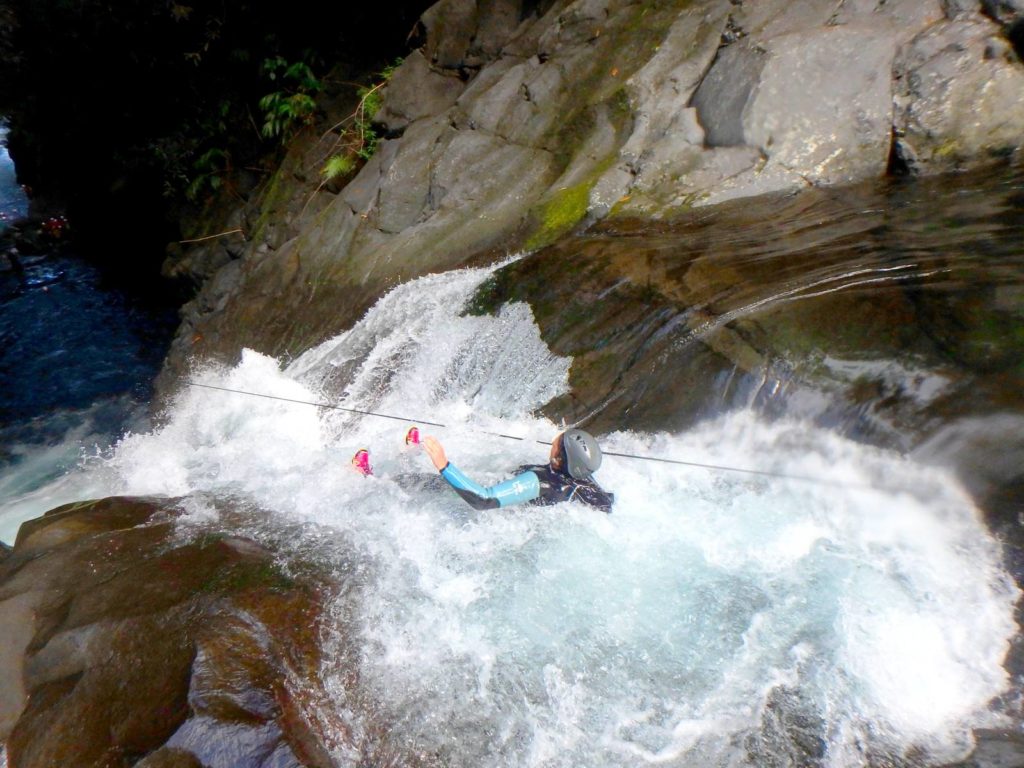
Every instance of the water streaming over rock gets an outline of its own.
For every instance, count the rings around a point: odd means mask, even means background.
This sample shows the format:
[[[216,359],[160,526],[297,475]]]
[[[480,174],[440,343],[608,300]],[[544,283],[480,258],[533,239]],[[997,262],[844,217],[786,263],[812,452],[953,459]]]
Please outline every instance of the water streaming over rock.
[[[65,500],[118,493],[192,495],[187,523],[216,519],[203,495],[230,496],[266,510],[283,522],[315,523],[309,537],[281,554],[335,562],[338,582],[322,675],[334,698],[329,710],[312,714],[338,731],[336,759],[349,760],[341,734],[385,727],[397,747],[446,765],[485,766],[856,764],[909,754],[934,765],[968,752],[972,729],[1005,721],[991,702],[1010,685],[1002,663],[1016,628],[1012,613],[1019,592],[1001,564],[1000,546],[981,521],[973,501],[949,474],[797,421],[764,422],[748,412],[729,414],[683,434],[614,432],[602,440],[608,449],[796,473],[874,486],[860,491],[607,458],[598,479],[618,496],[611,517],[578,506],[472,512],[437,480],[424,456],[403,446],[403,423],[208,390],[184,389],[156,431],[126,436],[113,450],[17,502],[40,512]],[[317,400],[339,394],[341,405],[450,424],[440,435],[454,461],[483,482],[499,480],[520,463],[542,461],[556,426],[533,412],[565,389],[571,360],[553,355],[541,339],[528,305],[512,302],[494,316],[465,316],[462,309],[493,269],[476,269],[423,278],[388,293],[354,328],[283,367],[276,360],[248,351],[236,367],[197,371],[200,382],[301,400]],[[348,468],[349,455],[364,445],[371,448],[376,475],[366,479]],[[484,432],[515,433],[527,441],[507,441]]]
[[[699,214],[689,222],[606,227],[506,265],[428,276],[392,289],[350,330],[285,363],[248,350],[236,366],[195,370],[198,382],[303,401],[326,401],[400,417],[398,421],[196,388],[182,389],[154,428],[145,425],[116,350],[138,347],[134,332],[101,348],[66,340],[35,306],[57,301],[113,329],[75,269],[47,295],[13,292],[3,308],[18,349],[82,352],[88,387],[64,387],[66,368],[36,360],[10,390],[12,423],[0,428],[0,538],[11,541],[20,522],[63,503],[115,494],[183,496],[182,538],[217,532],[223,507],[260,510],[241,532],[279,548],[284,571],[311,559],[335,575],[320,677],[332,697],[306,713],[326,731],[340,765],[359,761],[349,750],[384,733],[391,749],[431,766],[941,765],[968,754],[977,728],[1020,725],[1020,681],[1005,670],[1019,592],[1011,576],[1019,503],[1021,312],[1020,177],[1014,173],[887,189],[820,192]],[[571,505],[474,513],[439,480],[424,456],[402,443],[406,425],[421,419],[450,425],[438,433],[455,463],[484,483],[502,479],[519,464],[543,461],[557,425],[541,413],[592,413],[606,449],[822,478],[835,487],[607,457],[598,479],[618,497],[611,517]],[[372,450],[373,478],[352,472],[348,458],[361,446]],[[41,393],[75,396],[42,403]]]
[[[8,127],[6,121],[0,118],[0,233],[4,230],[8,223],[27,214],[28,208],[28,200],[23,190],[18,184],[14,165],[8,152],[7,145]]]

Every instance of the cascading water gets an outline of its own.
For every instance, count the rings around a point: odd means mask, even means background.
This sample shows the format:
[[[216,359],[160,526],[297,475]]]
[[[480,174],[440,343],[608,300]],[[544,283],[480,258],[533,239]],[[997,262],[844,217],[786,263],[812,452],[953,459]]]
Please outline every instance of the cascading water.
[[[7,223],[27,214],[28,208],[28,201],[26,195],[17,182],[15,169],[7,149],[7,141],[8,127],[5,120],[0,119],[0,233],[6,227]]]
[[[729,415],[684,434],[613,433],[601,439],[608,449],[780,471],[872,486],[861,491],[607,458],[598,478],[618,499],[612,516],[572,505],[474,512],[438,481],[425,457],[403,446],[403,423],[202,389],[186,389],[175,399],[162,429],[126,437],[110,452],[33,496],[39,513],[61,501],[113,493],[191,495],[184,523],[210,518],[205,493],[242,499],[288,522],[317,523],[292,555],[336,563],[338,585],[322,675],[334,699],[330,711],[311,714],[352,733],[383,726],[395,746],[445,765],[484,766],[862,764],[913,753],[917,761],[938,765],[968,752],[972,729],[1002,722],[991,702],[1009,686],[1002,662],[1016,629],[1012,613],[1019,591],[1002,568],[999,543],[986,531],[970,498],[946,473],[797,422],[764,423],[746,412]],[[352,330],[304,354],[282,370],[276,361],[249,351],[235,368],[197,371],[199,382],[301,400],[333,399],[342,405],[453,425],[438,433],[454,462],[483,482],[497,481],[519,464],[542,461],[557,426],[531,413],[566,388],[570,360],[549,353],[525,304],[507,304],[496,317],[460,316],[463,305],[492,270],[480,269],[427,277],[392,290]],[[371,448],[376,476],[363,478],[347,465],[358,447]],[[527,441],[507,441],[484,432],[516,433]],[[349,759],[339,738],[336,758]]]

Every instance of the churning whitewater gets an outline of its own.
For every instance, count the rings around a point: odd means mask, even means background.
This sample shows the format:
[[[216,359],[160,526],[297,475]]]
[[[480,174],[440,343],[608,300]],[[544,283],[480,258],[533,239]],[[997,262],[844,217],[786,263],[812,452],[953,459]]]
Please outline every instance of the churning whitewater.
[[[393,744],[452,766],[687,766],[810,763],[844,766],[915,752],[916,759],[938,765],[968,752],[973,728],[1000,723],[992,702],[1009,684],[1001,662],[1016,630],[1012,611],[1019,592],[1001,566],[1001,552],[967,494],[946,473],[797,422],[764,423],[748,413],[731,414],[684,434],[614,433],[601,440],[611,450],[818,476],[877,487],[863,491],[721,473],[608,457],[597,477],[618,499],[610,517],[577,505],[474,512],[438,481],[426,457],[403,446],[405,423],[190,387],[179,394],[161,429],[130,436],[36,499],[39,504],[112,493],[191,495],[182,528],[215,515],[205,495],[232,495],[312,532],[283,558],[315,556],[334,565],[340,585],[322,673],[334,698],[329,710],[310,715],[354,733],[384,725]],[[527,305],[508,304],[494,317],[462,316],[464,304],[492,270],[476,269],[425,277],[392,290],[354,328],[286,365],[249,351],[235,368],[196,371],[198,382],[301,400],[330,400],[344,406],[450,424],[437,433],[459,467],[486,484],[503,478],[518,464],[543,461],[558,426],[531,414],[568,387],[569,360],[550,354]],[[364,478],[349,467],[349,456],[361,446],[372,451],[375,476]],[[484,432],[514,433],[528,440],[508,441]],[[337,758],[348,761],[339,737]]]

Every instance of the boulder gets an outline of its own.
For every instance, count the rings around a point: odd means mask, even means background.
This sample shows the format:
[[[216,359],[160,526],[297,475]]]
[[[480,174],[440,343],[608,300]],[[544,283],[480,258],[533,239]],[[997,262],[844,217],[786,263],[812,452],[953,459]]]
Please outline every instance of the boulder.
[[[894,125],[896,140],[894,154],[906,169],[915,172],[947,171],[1020,150],[1024,134],[1024,68],[995,24],[983,16],[969,16],[933,25],[912,40],[902,51],[895,65],[896,87]]]
[[[442,114],[454,104],[465,85],[458,77],[432,68],[421,51],[417,50],[408,55],[401,66],[396,69],[387,85],[384,106],[374,119],[386,126],[389,131],[400,131],[417,120]]]
[[[317,689],[319,651],[317,637],[322,587],[313,577],[300,584],[280,571],[270,551],[252,541],[216,530],[183,537],[174,525],[181,506],[171,499],[115,498],[66,506],[22,525],[13,554],[0,564],[0,731],[12,766],[151,766],[331,766],[325,740],[297,705]]]
[[[982,0],[983,9],[987,14],[1010,30],[1024,20],[1024,0]]]
[[[896,49],[895,38],[876,27],[846,25],[780,35],[760,44],[744,41],[726,49],[709,72],[694,97],[694,104],[711,146],[747,145],[758,148],[768,159],[760,174],[776,175],[781,185],[789,186],[796,177],[811,183],[841,183],[885,173],[889,149],[891,105],[890,73]]]
[[[688,212],[658,221],[620,217],[596,224],[584,237],[566,238],[497,272],[481,289],[473,303],[476,311],[491,311],[507,301],[528,301],[545,342],[555,354],[571,356],[570,393],[543,408],[554,423],[586,422],[596,432],[629,428],[659,432],[688,429],[700,420],[736,407],[811,420],[854,438],[903,450],[924,445],[951,446],[957,468],[983,485],[981,497],[993,498],[1020,481],[1019,420],[1005,421],[997,436],[981,444],[986,425],[963,422],[1020,402],[1024,353],[1005,339],[1024,317],[1018,289],[995,285],[1002,261],[995,256],[974,290],[922,290],[915,280],[870,292],[854,290],[859,275],[883,276],[894,270],[893,242],[907,253],[925,247],[937,274],[946,274],[963,254],[950,242],[948,261],[923,224],[943,215],[920,204],[925,198],[965,226],[1003,205],[1015,206],[1014,187],[1006,183],[1006,199],[971,210],[964,195],[980,177],[960,176],[928,182],[924,189],[872,185],[766,196]],[[794,295],[793,276],[810,274],[820,282]],[[888,211],[906,208],[917,212],[915,221],[894,220]],[[955,424],[948,433],[934,434],[942,423]],[[962,427],[969,440],[951,438]],[[794,224],[780,233],[779,220]],[[836,289],[849,278],[850,290]]]

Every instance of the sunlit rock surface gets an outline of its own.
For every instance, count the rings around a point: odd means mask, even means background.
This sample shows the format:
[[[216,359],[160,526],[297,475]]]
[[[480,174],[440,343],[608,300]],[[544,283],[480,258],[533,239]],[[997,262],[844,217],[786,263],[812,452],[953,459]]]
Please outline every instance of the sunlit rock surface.
[[[1024,119],[1024,68],[1009,42],[992,21],[979,15],[962,17],[932,25],[923,31],[901,50],[894,70],[896,77],[894,124],[895,135],[894,156],[910,171],[956,169],[973,158],[990,156],[1007,151],[1020,143]]]
[[[348,184],[320,184],[319,170],[336,136],[309,131],[245,207],[224,212],[223,236],[170,260],[167,273],[206,282],[188,309],[164,378],[169,389],[192,358],[232,360],[245,345],[275,355],[300,354],[347,327],[388,288],[429,272],[486,261],[523,248],[537,253],[499,273],[477,297],[476,311],[489,312],[512,299],[525,299],[553,353],[572,358],[569,392],[546,406],[552,416],[584,421],[594,429],[684,429],[710,414],[740,406],[810,419],[866,441],[896,446],[961,469],[979,498],[1005,512],[994,521],[1013,533],[1020,501],[1021,293],[1018,283],[984,271],[1001,266],[947,253],[973,212],[958,191],[938,230],[929,219],[909,233],[889,220],[901,210],[857,205],[857,193],[816,189],[798,199],[784,196],[801,187],[825,187],[880,176],[892,165],[919,172],[959,168],[1019,150],[1024,120],[1015,4],[955,2],[594,2],[444,1],[423,16],[423,44],[394,75],[380,118],[390,138]],[[0,561],[0,726],[12,765],[331,765],[322,724],[308,720],[318,698],[320,594],[316,576],[285,573],[266,548],[241,534],[178,535],[174,499],[119,499],[65,508],[25,526],[14,553]],[[823,759],[815,721],[795,722],[783,691],[767,702],[779,732],[813,734],[793,754],[800,763]],[[346,754],[373,766],[416,761],[391,751],[380,731],[351,737]],[[1019,198],[981,215],[1019,219]],[[581,222],[609,219],[583,237],[566,238]],[[351,107],[326,104],[328,127]],[[331,724],[334,739],[348,739],[344,724]],[[978,269],[969,281],[955,280],[961,269]],[[356,682],[345,667],[334,679]],[[343,371],[327,384],[348,385]]]
[[[329,129],[346,110],[326,99],[323,130],[298,137],[281,169],[221,229],[242,231],[184,252],[166,266],[172,275],[220,269],[188,307],[162,381],[169,386],[191,359],[234,359],[243,345],[275,354],[297,354],[351,324],[386,289],[409,278],[517,250],[545,246],[583,222],[608,216],[663,217],[696,206],[783,190],[847,183],[882,176],[889,169],[917,172],[956,169],[1018,151],[1024,132],[1024,68],[1014,50],[1019,36],[1010,4],[906,0],[883,2],[677,0],[666,3],[578,0],[543,3],[442,1],[425,13],[417,31],[422,44],[394,74],[379,117],[388,139],[347,186],[318,183],[319,170],[337,137]]]
[[[173,499],[113,498],[65,506],[22,526],[14,551],[0,565],[0,737],[6,740],[10,765],[27,768],[62,765],[91,766],[160,766],[331,766],[318,725],[307,720],[310,699],[323,695],[316,682],[321,595],[315,576],[289,577],[266,549],[251,540],[222,531],[183,533],[174,524],[181,511]]]
[[[1019,215],[1021,201],[1011,173],[1002,195],[987,185],[988,173],[907,185],[876,185],[766,197],[697,211],[660,224],[622,218],[563,241],[500,270],[479,292],[472,311],[488,312],[510,300],[530,303],[547,344],[558,354],[572,357],[571,392],[544,407],[552,419],[584,424],[600,433],[628,425],[646,430],[685,429],[724,410],[752,408],[768,415],[804,418],[866,442],[887,445],[959,467],[966,482],[983,502],[991,497],[1001,519],[1014,529],[1021,479],[1024,373],[1024,309],[1019,281],[1018,227],[992,229],[994,221]]]

